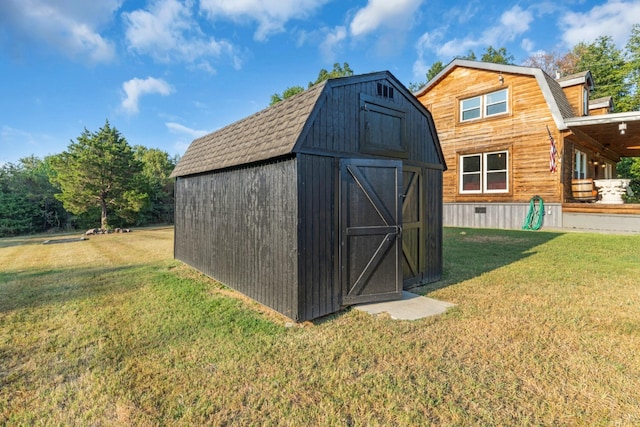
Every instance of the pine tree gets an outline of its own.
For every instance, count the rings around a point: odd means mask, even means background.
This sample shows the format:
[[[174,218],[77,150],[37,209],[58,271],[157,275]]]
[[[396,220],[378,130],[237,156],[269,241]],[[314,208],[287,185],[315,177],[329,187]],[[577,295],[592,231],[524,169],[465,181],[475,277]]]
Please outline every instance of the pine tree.
[[[56,194],[56,198],[62,202],[66,210],[77,215],[82,214],[97,206],[101,213],[101,226],[104,230],[109,227],[108,215],[110,211],[123,220],[130,221],[135,219],[135,214],[146,204],[148,196],[141,189],[140,175],[141,165],[134,157],[132,149],[118,130],[106,121],[105,125],[96,132],[91,132],[86,129],[76,140],[71,142],[66,151],[51,158],[52,174],[52,181],[60,186],[61,193]]]

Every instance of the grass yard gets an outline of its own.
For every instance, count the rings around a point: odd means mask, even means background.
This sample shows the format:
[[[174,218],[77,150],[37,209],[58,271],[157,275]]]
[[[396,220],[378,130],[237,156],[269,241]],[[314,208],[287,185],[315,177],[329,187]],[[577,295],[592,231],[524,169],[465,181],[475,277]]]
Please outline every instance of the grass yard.
[[[640,236],[461,229],[445,229],[443,281],[415,290],[458,305],[443,315],[416,321],[399,321],[349,310],[318,321],[289,327],[287,320],[173,260],[173,229],[161,228],[46,245],[41,241],[69,236],[0,239],[0,425],[340,425],[503,425],[640,426]]]

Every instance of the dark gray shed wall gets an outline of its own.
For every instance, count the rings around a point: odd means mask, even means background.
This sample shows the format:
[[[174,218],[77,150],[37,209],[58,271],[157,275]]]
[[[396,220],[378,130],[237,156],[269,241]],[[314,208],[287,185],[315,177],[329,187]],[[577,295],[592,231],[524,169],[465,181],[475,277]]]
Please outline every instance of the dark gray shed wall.
[[[299,311],[301,319],[312,319],[338,311],[341,306],[341,293],[339,278],[339,267],[336,263],[338,250],[336,240],[337,227],[336,184],[336,159],[331,157],[308,155],[298,155],[298,163],[299,197],[298,201],[299,221],[299,246],[300,250],[299,275]]]
[[[296,171],[296,159],[289,160],[180,178],[176,182],[175,257],[223,283],[293,319],[298,319],[298,296],[297,225],[298,213]]]
[[[423,171],[425,180],[428,184],[425,193],[425,217],[426,225],[425,232],[427,264],[424,273],[422,283],[430,283],[442,279],[443,259],[442,247],[443,239],[443,197],[442,193],[443,183],[443,170],[436,168],[425,168]]]
[[[364,103],[374,103],[403,111],[405,115],[405,138],[407,153],[402,157],[416,164],[428,165],[444,170],[443,159],[439,148],[435,129],[428,119],[429,112],[416,100],[405,96],[406,91],[399,87],[393,79],[382,79],[376,80],[364,79],[360,82],[350,79],[348,84],[341,85],[335,83],[323,95],[319,101],[320,108],[316,108],[310,119],[311,126],[306,130],[304,139],[297,144],[294,152],[325,153],[333,156],[350,157],[372,156],[382,158],[389,158],[387,153],[378,154],[363,152],[363,113]],[[394,89],[394,98],[381,97],[377,95],[378,82]],[[367,96],[363,101],[362,95]]]
[[[299,171],[302,182],[316,182],[313,193],[304,193],[309,203],[315,203],[324,207],[329,199],[335,204],[335,200],[320,191],[335,190],[336,158],[370,157],[377,158],[390,158],[388,153],[373,154],[362,147],[367,142],[363,140],[364,104],[375,104],[405,112],[404,137],[407,151],[402,158],[405,165],[420,169],[422,177],[422,188],[421,225],[418,238],[422,241],[410,249],[415,257],[420,259],[421,272],[419,276],[406,281],[406,287],[440,280],[442,273],[442,176],[444,167],[437,139],[435,128],[423,106],[414,99],[405,96],[405,91],[392,79],[366,80],[359,81],[351,79],[347,85],[335,84],[318,100],[320,107],[314,110],[303,138],[296,146],[296,151],[334,157],[321,163],[309,156],[310,167],[303,167],[301,162]],[[327,314],[336,311],[340,300],[339,280],[330,281],[327,275],[320,276],[304,271],[301,264],[301,293],[310,292],[302,289],[302,284],[322,280],[321,288],[312,291],[328,294],[314,296],[331,302],[330,306],[319,307],[310,296],[301,299],[301,311],[303,305],[313,313]],[[332,229],[329,224],[318,225],[308,222],[314,229],[304,229],[308,236],[300,242],[300,248],[310,247],[316,257],[321,256],[323,260],[333,255],[325,251],[333,248],[324,243],[322,249],[313,247],[320,236],[312,237],[309,233]],[[395,88],[393,98],[378,97],[378,83]],[[306,211],[309,215],[305,217],[302,213],[306,207],[300,204],[301,218],[310,220],[317,210]],[[336,232],[338,213],[336,219],[332,231]],[[412,237],[408,232],[406,236],[408,241]],[[324,267],[329,268],[329,264],[323,262]],[[311,281],[307,279],[311,275],[315,278]],[[331,271],[337,269],[333,263]],[[313,199],[321,196],[322,201]],[[323,208],[324,214],[330,210]],[[300,186],[302,193],[305,187]]]

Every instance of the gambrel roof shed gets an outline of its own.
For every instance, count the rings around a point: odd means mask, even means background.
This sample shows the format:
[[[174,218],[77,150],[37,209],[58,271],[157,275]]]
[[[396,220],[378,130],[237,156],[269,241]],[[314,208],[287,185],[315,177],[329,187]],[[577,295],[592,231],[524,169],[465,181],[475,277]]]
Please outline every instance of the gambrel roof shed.
[[[438,280],[442,271],[441,245],[442,241],[441,195],[442,173],[446,167],[431,115],[403,85],[388,71],[326,81],[275,105],[192,142],[172,174],[176,179],[176,225],[175,256],[210,276],[295,320],[301,321],[325,315],[357,302],[399,298],[403,287]]]
[[[183,176],[236,166],[274,158],[292,153],[296,143],[303,132],[304,128],[326,85],[325,81],[287,100],[276,104],[268,108],[214,132],[194,140],[173,172],[173,176]]]

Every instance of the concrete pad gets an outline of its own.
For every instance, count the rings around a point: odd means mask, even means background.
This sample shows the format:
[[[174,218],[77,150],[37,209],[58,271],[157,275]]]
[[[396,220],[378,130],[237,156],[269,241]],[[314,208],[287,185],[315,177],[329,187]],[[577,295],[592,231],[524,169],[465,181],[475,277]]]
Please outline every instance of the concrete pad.
[[[352,308],[374,315],[387,312],[393,320],[415,320],[444,313],[450,307],[456,306],[454,304],[403,291],[402,294],[402,299],[393,301],[370,303],[356,305]]]

